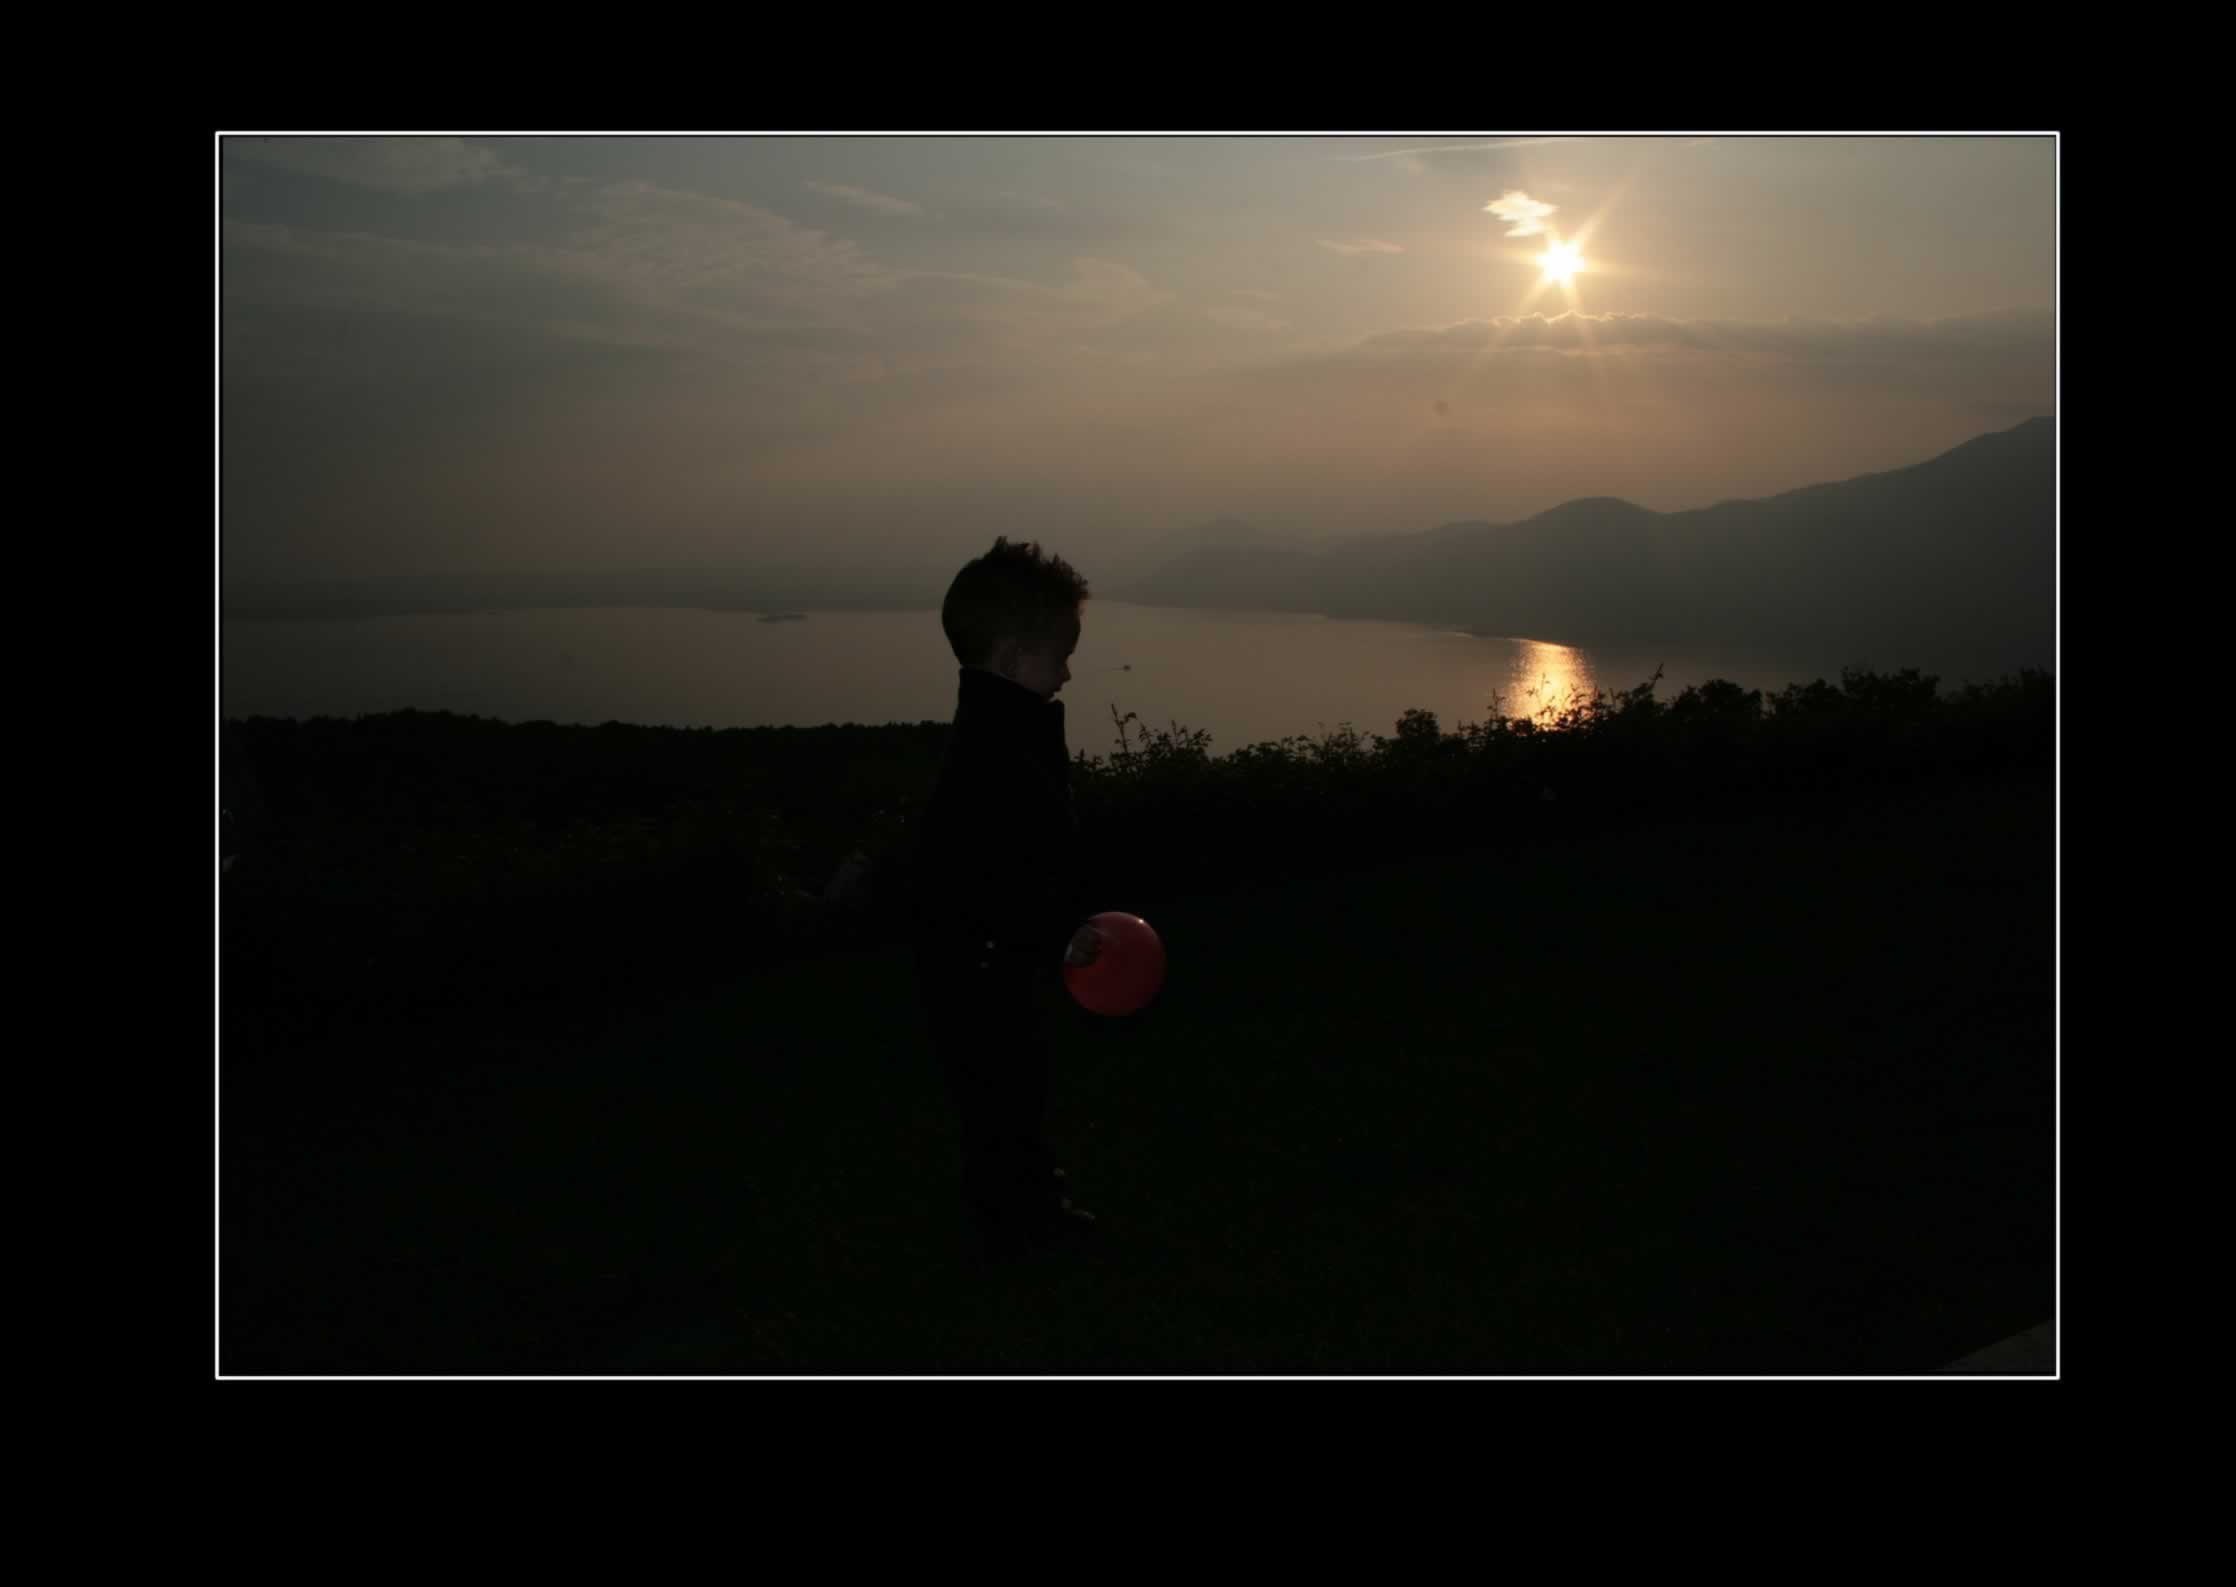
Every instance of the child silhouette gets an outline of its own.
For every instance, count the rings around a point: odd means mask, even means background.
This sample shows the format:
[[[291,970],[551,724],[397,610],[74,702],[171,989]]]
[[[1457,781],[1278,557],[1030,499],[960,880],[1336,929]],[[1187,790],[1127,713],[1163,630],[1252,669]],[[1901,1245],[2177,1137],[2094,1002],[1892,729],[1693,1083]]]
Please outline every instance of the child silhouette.
[[[1040,1004],[1064,965],[1094,962],[1100,935],[1088,924],[1077,819],[1072,806],[1063,704],[1053,698],[1069,678],[1088,584],[1066,562],[999,537],[991,551],[962,567],[944,599],[941,623],[960,668],[953,736],[935,789],[921,816],[915,858],[914,960],[920,1005],[962,1127],[965,1202],[989,1256],[1008,1260],[1089,1233],[1095,1217],[1072,1201],[1044,1134],[1050,1091],[1050,1050]]]

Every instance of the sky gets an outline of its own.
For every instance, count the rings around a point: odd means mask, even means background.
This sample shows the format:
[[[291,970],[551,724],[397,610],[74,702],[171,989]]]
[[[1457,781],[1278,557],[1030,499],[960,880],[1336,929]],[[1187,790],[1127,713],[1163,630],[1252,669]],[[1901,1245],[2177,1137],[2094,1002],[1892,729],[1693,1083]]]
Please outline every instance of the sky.
[[[1039,541],[1088,573],[1124,569],[1175,530],[1232,517],[1299,542],[1523,518],[1581,496],[1617,496],[1667,512],[1904,466],[2056,408],[2056,142],[2038,137],[1587,137],[1513,133],[1246,137],[220,136],[215,149],[219,537],[224,584],[404,575],[643,569],[958,565],[1002,535]],[[1562,247],[1581,267],[1559,278],[1544,263]]]

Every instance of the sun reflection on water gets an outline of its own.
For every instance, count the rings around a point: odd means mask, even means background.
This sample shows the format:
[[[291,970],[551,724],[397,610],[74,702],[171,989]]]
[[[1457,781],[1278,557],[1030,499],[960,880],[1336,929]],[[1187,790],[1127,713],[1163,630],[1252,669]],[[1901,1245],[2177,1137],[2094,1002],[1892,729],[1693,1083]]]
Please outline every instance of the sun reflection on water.
[[[1565,710],[1588,701],[1600,685],[1585,653],[1571,647],[1530,640],[1517,640],[1518,652],[1504,682],[1499,685],[1495,712],[1509,718],[1525,718],[1547,727]]]

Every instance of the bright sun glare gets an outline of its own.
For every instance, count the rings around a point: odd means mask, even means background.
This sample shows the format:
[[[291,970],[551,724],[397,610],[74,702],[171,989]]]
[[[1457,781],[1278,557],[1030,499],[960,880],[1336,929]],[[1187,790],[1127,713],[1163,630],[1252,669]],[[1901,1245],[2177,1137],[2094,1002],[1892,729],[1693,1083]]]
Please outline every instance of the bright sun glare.
[[[1567,285],[1584,266],[1580,253],[1580,245],[1573,243],[1553,243],[1538,259],[1545,279]]]

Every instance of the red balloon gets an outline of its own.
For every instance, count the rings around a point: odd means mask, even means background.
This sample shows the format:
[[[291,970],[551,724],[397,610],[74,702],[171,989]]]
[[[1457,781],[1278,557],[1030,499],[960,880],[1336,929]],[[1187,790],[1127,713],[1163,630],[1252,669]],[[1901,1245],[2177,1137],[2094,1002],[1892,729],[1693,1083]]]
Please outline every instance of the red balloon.
[[[1096,961],[1083,966],[1064,966],[1063,975],[1071,995],[1088,1011],[1106,1015],[1126,1015],[1140,1010],[1157,994],[1165,974],[1165,952],[1157,934],[1142,917],[1112,910],[1095,915],[1086,923],[1099,931],[1103,940]]]

